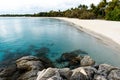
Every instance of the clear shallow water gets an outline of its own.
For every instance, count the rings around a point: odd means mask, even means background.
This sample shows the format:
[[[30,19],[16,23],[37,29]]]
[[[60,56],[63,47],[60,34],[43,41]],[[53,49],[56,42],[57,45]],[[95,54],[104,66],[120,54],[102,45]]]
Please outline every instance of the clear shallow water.
[[[106,45],[102,44],[99,40],[85,33],[78,30],[74,27],[71,26],[74,26],[66,22],[54,19],[46,18],[9,18],[5,17],[7,18],[0,18],[0,59],[1,65],[11,62],[11,61],[21,57],[21,56],[30,55],[45,56],[54,61],[63,53],[66,52],[68,52],[80,49],[80,50],[84,51],[99,63],[107,63],[118,66],[120,67],[120,53]]]

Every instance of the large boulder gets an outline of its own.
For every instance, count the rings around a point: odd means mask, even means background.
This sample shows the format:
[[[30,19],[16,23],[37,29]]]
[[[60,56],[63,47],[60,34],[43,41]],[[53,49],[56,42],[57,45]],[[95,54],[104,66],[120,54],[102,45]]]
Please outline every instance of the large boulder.
[[[73,71],[73,72],[70,78],[70,80],[87,80],[88,79],[87,74],[83,68],[82,67],[78,67],[80,68],[77,68],[71,71]]]
[[[43,70],[38,72],[38,76],[36,80],[46,80],[54,76],[55,76],[56,72],[59,71],[55,68],[47,68],[49,69],[45,69]]]
[[[89,56],[84,56],[80,63],[82,67],[83,66],[91,66],[95,64],[95,61]]]
[[[120,80],[120,70],[119,69],[117,70],[112,70],[108,76],[108,79],[111,80]]]
[[[39,59],[39,58],[32,56],[27,56],[23,57],[19,59],[16,61],[17,67],[18,69],[29,70],[27,71],[32,70],[40,70],[44,69],[44,67],[42,63]]]
[[[68,68],[61,68],[63,69],[59,69],[58,72],[60,73],[61,77],[63,77],[65,79],[70,80],[70,76],[71,76],[73,72]]]
[[[92,80],[94,77],[94,73],[95,75],[97,71],[94,67],[88,66],[86,67],[80,67],[73,70],[72,69],[73,73],[71,76],[70,80]],[[68,78],[68,80],[69,80],[69,79]]]
[[[118,69],[110,65],[106,64],[100,64],[97,72],[99,75],[103,75],[103,76],[107,77],[110,72],[115,69]]]
[[[85,67],[82,68],[85,70],[85,71],[89,79],[90,80],[91,80],[95,77],[94,76],[97,72],[96,68],[89,66]]]

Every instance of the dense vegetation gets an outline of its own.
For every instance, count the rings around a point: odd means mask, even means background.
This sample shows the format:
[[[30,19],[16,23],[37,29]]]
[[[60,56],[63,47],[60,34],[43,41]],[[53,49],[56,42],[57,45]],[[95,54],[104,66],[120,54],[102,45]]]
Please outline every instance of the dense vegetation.
[[[68,17],[73,18],[88,19],[102,19],[113,20],[120,21],[120,0],[114,0],[107,2],[107,0],[103,0],[97,5],[91,4],[89,8],[87,5],[81,5],[81,4],[77,7],[69,9],[64,11],[59,11],[61,10],[57,11],[52,11],[54,10],[47,12],[42,12],[35,14],[31,14],[19,15],[15,14],[17,15],[9,15],[11,14],[3,15],[0,16],[27,16],[42,17]]]

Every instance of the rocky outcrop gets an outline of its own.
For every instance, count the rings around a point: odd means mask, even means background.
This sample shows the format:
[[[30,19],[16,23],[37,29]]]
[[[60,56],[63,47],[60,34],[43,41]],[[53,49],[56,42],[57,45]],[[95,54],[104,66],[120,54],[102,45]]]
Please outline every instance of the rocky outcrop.
[[[45,69],[47,66],[50,67],[49,65],[49,62],[51,61],[46,62],[48,61],[42,61],[45,59],[41,59],[33,56],[26,56],[24,57],[23,57],[19,59],[16,61],[17,67],[19,70],[24,70],[25,72],[21,74],[18,78],[18,80],[36,80],[38,71]],[[48,64],[44,64],[47,63],[48,63]]]
[[[89,66],[87,67],[81,67],[71,70],[69,68],[65,68],[61,69],[53,68],[44,69],[43,71],[39,71],[38,75],[37,80],[50,80],[48,79],[53,80],[92,80],[94,78],[94,74],[95,74],[97,70],[94,68]],[[55,79],[52,78],[55,77]]]
[[[67,68],[60,68],[62,69],[57,68],[53,68],[52,64],[51,63],[48,59],[44,58],[40,58],[32,56],[26,56],[21,58],[17,60],[16,59],[16,64],[10,66],[6,68],[0,68],[0,80],[120,80],[120,69],[116,67],[106,64],[95,65],[94,66],[95,62],[90,56],[86,56],[82,57],[80,55],[76,55],[70,54],[70,55],[65,53],[65,55],[62,55],[62,56],[63,61],[67,61],[71,62],[72,61],[76,64],[71,64],[71,66]],[[76,65],[77,62],[78,67],[76,68],[72,68],[70,67]]]
[[[38,75],[37,80],[120,80],[120,69],[114,67],[107,64],[101,64],[100,66],[99,64],[99,68],[98,70],[95,68],[90,66],[84,67],[79,67],[75,69],[71,70],[68,68],[59,69],[55,68],[51,68],[45,69],[41,71],[39,71]]]
[[[21,58],[17,60],[16,59],[16,64],[8,67],[6,68],[1,68],[0,71],[0,80],[36,80],[38,71],[42,70],[49,67],[53,67],[51,66],[50,65],[50,61],[46,61],[48,60],[41,58],[43,59],[38,58],[34,56],[26,56]]]

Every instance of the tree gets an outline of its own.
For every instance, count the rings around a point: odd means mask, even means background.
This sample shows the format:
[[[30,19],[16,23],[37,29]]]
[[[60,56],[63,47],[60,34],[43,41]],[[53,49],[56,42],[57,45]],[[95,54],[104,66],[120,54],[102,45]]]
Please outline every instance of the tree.
[[[118,0],[113,0],[109,2],[107,7],[105,11],[106,13],[105,19],[112,20],[120,20],[120,1]]]

